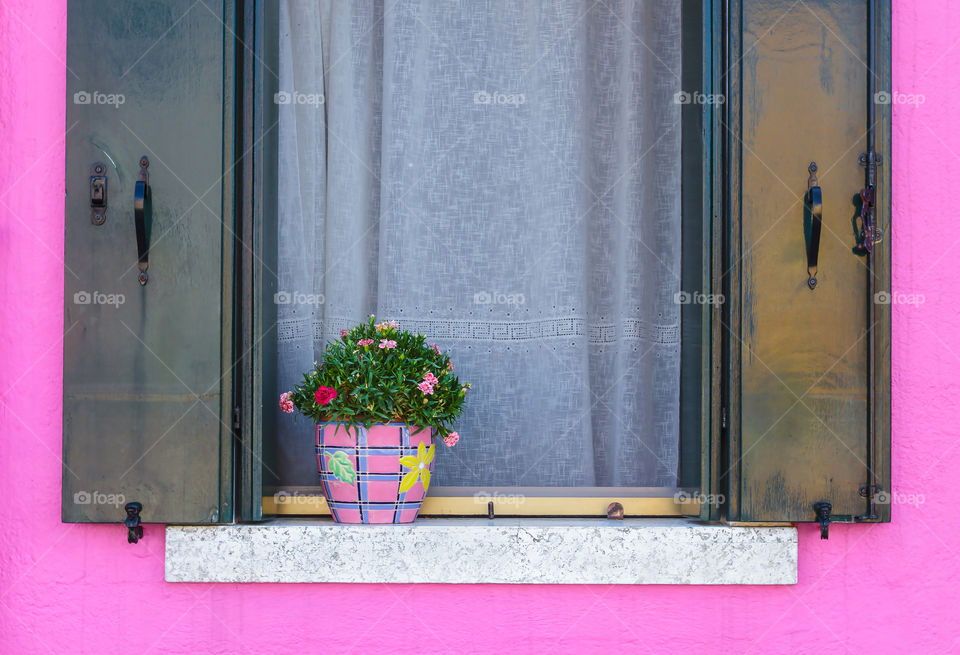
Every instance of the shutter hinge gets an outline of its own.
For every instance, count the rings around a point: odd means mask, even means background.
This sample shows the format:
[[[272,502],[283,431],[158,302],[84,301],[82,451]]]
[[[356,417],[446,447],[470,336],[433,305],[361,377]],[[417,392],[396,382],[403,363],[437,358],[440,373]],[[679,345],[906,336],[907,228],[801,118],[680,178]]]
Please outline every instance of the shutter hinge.
[[[721,428],[726,431],[727,428],[727,410],[724,406],[721,410]]]
[[[241,426],[240,419],[241,415],[239,406],[235,406],[233,413],[233,430],[239,430]]]

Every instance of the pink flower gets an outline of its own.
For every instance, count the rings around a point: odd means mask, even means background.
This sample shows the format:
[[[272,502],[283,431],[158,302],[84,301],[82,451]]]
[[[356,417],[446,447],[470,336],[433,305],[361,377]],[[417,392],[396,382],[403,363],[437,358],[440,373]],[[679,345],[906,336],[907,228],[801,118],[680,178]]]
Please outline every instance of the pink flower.
[[[382,339],[379,345],[379,348],[384,349],[392,349],[396,348],[397,344],[395,340]]]
[[[425,381],[418,384],[418,388],[421,390],[424,395],[433,395],[434,391],[433,385]]]
[[[284,392],[280,397],[279,405],[282,411],[286,413],[294,413],[294,405],[291,399],[291,392]]]
[[[362,339],[357,342],[358,347],[359,346],[364,347],[370,345],[374,343],[374,339]]]
[[[347,330],[346,329],[342,329],[340,334],[341,338],[344,338],[346,336],[347,332]]]
[[[443,355],[439,347],[435,344],[430,344],[429,348],[433,349],[437,354]]]
[[[459,440],[459,436],[457,432],[451,432],[442,439],[447,447],[452,447],[456,445]]]
[[[453,371],[455,370],[454,363],[453,365],[452,361],[448,361],[447,365],[447,369],[452,372]]]
[[[391,320],[392,321],[384,321],[374,326],[377,331],[384,331],[390,329],[398,329],[400,325],[396,322]]]
[[[316,402],[320,405],[326,405],[338,396],[337,391],[331,387],[320,386],[317,390],[315,396]]]
[[[427,372],[424,376],[423,380],[431,385],[437,385],[438,380],[431,372]]]

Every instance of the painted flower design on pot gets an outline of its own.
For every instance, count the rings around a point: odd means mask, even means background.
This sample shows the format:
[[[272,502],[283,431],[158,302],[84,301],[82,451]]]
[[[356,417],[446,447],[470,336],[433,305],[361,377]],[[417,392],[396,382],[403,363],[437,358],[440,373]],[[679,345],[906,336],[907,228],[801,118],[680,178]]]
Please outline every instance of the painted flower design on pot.
[[[435,454],[435,445],[431,444],[428,451],[423,442],[418,445],[416,457],[412,455],[401,457],[399,462],[405,467],[411,469],[402,479],[399,489],[402,493],[413,487],[420,478],[422,480],[425,493],[429,488],[431,474],[429,468],[429,464],[433,461]]]

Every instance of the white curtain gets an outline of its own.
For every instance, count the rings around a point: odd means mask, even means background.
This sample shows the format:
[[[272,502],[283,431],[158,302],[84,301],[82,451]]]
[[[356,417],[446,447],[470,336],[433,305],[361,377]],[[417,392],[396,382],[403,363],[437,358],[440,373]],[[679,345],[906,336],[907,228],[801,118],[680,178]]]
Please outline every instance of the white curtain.
[[[471,383],[455,449],[440,448],[436,484],[463,486],[675,486],[677,479],[679,432],[680,312],[673,295],[680,290],[680,104],[680,3],[675,0],[624,0],[593,3],[570,0],[288,1],[281,2],[279,76],[279,261],[278,392],[290,389],[320,356],[325,342],[372,313],[422,333],[452,355],[460,379]],[[285,484],[315,484],[312,426],[282,414],[277,422],[278,466]]]

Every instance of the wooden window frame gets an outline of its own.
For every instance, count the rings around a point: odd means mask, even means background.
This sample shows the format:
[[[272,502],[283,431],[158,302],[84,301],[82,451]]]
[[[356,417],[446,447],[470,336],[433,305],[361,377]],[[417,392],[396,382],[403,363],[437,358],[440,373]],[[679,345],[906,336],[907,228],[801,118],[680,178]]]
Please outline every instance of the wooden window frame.
[[[736,370],[737,354],[723,325],[738,330],[738,300],[731,292],[739,274],[734,236],[739,228],[739,188],[740,152],[735,131],[739,85],[737,64],[742,55],[741,0],[685,0],[685,15],[699,15],[698,25],[684,20],[684,39],[699,36],[701,68],[684,67],[683,86],[709,93],[723,93],[729,101],[722,105],[689,105],[684,108],[683,177],[699,176],[700,186],[684,185],[683,193],[685,229],[695,217],[701,229],[700,290],[726,296],[726,303],[704,309],[698,331],[700,354],[700,385],[687,388],[681,403],[697,403],[696,429],[700,439],[700,453],[681,457],[681,475],[698,483],[681,489],[687,494],[721,502],[677,502],[675,494],[655,494],[644,497],[600,496],[530,496],[522,503],[493,493],[486,496],[429,496],[424,505],[424,515],[486,515],[491,501],[497,515],[528,516],[603,516],[607,503],[621,501],[628,516],[692,516],[702,520],[737,520],[737,458],[739,421]],[[267,3],[255,0],[238,2],[236,96],[238,100],[235,152],[240,153],[235,171],[236,239],[234,251],[236,287],[234,348],[238,365],[236,376],[236,470],[237,516],[244,521],[258,521],[269,515],[328,514],[323,498],[308,490],[288,489],[301,500],[281,503],[263,484],[262,466],[265,396],[274,373],[271,341],[275,335],[264,298],[272,298],[276,281],[264,274],[262,254],[276,248],[276,240],[264,226],[276,198],[269,189],[276,189],[276,154],[268,148],[270,131],[277,127],[270,76],[263,73],[264,53],[277,52],[277,31]],[[890,489],[890,306],[876,305],[876,332],[871,347],[874,384],[869,392],[872,433],[869,441],[877,484]],[[879,10],[874,37],[880,88],[890,88],[890,0],[876,0]],[[890,105],[877,107],[877,150],[890,157]],[[890,165],[879,168],[878,215],[890,224]],[[890,248],[884,246],[873,264],[881,284],[890,289]],[[889,521],[889,505],[878,507],[877,521]],[[685,253],[689,231],[684,229]]]

